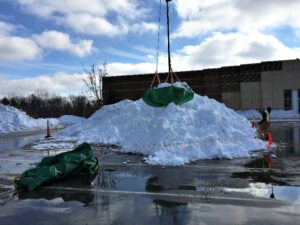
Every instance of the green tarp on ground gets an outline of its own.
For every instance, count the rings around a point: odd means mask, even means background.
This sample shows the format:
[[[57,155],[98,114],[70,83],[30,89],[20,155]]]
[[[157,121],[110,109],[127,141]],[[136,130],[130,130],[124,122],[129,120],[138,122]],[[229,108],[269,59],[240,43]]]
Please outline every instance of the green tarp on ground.
[[[69,177],[80,176],[88,176],[92,177],[97,171],[99,167],[98,162],[98,158],[94,156],[91,148],[88,143],[83,143],[75,149],[71,151],[62,153],[56,155],[43,158],[41,162],[35,167],[37,168],[30,169],[24,172],[16,183],[16,189],[22,189],[26,190],[31,191],[37,188],[42,184],[49,183],[60,180],[65,179]]]
[[[171,86],[159,88],[151,88],[147,90],[143,98],[144,102],[149,105],[153,107],[164,107],[168,105],[168,104],[172,102],[176,104],[176,105],[180,105],[185,103],[193,99],[194,95],[194,93],[188,86],[186,87],[178,87],[171,85]]]

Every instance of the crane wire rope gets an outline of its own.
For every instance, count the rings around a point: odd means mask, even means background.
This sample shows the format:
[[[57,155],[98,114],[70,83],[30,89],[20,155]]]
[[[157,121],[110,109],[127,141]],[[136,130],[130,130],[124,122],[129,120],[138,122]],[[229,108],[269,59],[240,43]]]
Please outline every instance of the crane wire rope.
[[[160,83],[160,79],[158,73],[159,56],[160,46],[160,38],[161,24],[161,20],[162,4],[162,0],[160,0],[159,7],[158,25],[157,40],[156,57],[156,68],[155,75],[152,81],[151,86],[152,87],[154,83],[156,78],[157,78],[158,82],[159,83]]]

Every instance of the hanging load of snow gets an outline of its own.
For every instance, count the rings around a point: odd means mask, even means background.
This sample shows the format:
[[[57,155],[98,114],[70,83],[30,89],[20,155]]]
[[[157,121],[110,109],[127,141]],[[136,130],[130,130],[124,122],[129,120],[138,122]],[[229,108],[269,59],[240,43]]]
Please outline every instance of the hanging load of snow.
[[[173,102],[174,104],[179,105],[183,104],[193,99],[194,95],[194,93],[192,90],[186,83],[177,82],[173,84],[167,83],[162,83],[160,84],[156,87],[148,89],[145,94],[143,98],[144,102],[153,107],[164,107],[168,105]]]
[[[158,72],[158,66],[159,44],[159,36],[160,32],[158,32],[157,56],[156,65],[156,71],[152,82],[149,88],[144,95],[143,99],[145,103],[153,107],[165,107],[172,103],[177,105],[181,105],[193,99],[194,93],[190,87],[185,83],[180,82],[180,80],[177,75],[173,72],[171,62],[170,44],[169,17],[169,2],[172,0],[166,0],[167,18],[167,26],[168,54],[168,67],[169,69],[167,77],[164,83],[161,83]],[[159,84],[157,87],[152,87],[156,78]],[[160,16],[161,12],[161,5],[159,15]],[[159,27],[160,29],[160,23]],[[167,82],[170,81],[170,83]],[[159,21],[160,22],[160,17]]]
[[[25,131],[32,131],[37,130],[46,129],[47,125],[47,119],[35,119],[29,116],[24,112],[20,110],[13,107],[0,104],[0,133],[20,132]],[[51,128],[57,127],[61,125],[59,120],[51,118],[52,119],[48,119]]]
[[[96,112],[88,119],[82,123],[71,126],[64,130],[65,138],[73,140],[98,144],[98,143],[119,145],[121,147],[120,151],[137,153],[141,153],[146,156],[146,161],[151,164],[174,165],[182,165],[191,161],[201,159],[249,157],[251,150],[255,150],[265,148],[267,143],[255,138],[256,134],[256,130],[251,127],[251,123],[244,117],[239,115],[224,105],[212,99],[195,94],[191,101],[181,105],[176,105],[172,103],[165,107],[160,108],[148,106],[142,99],[136,101],[124,100],[115,104],[105,106]]]

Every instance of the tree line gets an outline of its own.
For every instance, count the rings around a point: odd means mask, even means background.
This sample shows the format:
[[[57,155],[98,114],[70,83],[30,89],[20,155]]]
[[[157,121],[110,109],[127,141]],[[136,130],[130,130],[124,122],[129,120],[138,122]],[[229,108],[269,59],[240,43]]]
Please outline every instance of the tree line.
[[[100,108],[100,104],[93,100],[89,100],[86,96],[82,95],[70,95],[67,97],[63,97],[55,94],[51,94],[45,90],[38,90],[26,97],[14,96],[9,97],[7,96],[3,97],[0,102],[5,105],[9,105],[26,112],[30,116],[34,118],[51,118],[49,117],[57,118],[63,115],[74,115],[82,117],[88,117]]]
[[[52,117],[57,118],[63,115],[74,115],[87,118],[97,110],[102,107],[103,103],[103,97],[102,93],[103,89],[103,77],[108,75],[107,69],[107,65],[106,60],[103,64],[97,67],[93,64],[89,69],[84,69],[86,76],[83,80],[86,90],[86,95],[70,95],[67,97],[63,97],[58,95],[52,94],[45,90],[37,90],[32,94],[26,97],[14,96],[8,97],[6,96],[1,99],[0,103],[5,105],[9,105],[21,110],[25,111],[28,115],[34,118],[47,118]],[[105,103],[109,104],[115,103],[114,98],[112,98]]]

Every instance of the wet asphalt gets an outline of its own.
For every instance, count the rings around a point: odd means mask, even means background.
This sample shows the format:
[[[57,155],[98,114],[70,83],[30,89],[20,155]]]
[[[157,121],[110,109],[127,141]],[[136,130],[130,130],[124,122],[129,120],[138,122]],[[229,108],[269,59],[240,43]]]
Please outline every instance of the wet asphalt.
[[[104,146],[93,146],[94,153],[99,157],[100,171],[93,180],[74,179],[46,186],[32,192],[14,192],[13,180],[16,175],[20,175],[26,169],[34,167],[45,155],[57,153],[57,149],[39,150],[32,149],[31,145],[42,138],[44,134],[0,137],[0,224],[52,224],[56,225],[65,224],[188,224],[300,224],[300,123],[273,123],[272,128],[273,140],[278,145],[268,150],[254,152],[251,158],[246,158],[230,160],[199,160],[183,166],[170,167],[147,165],[142,155],[126,154],[114,151],[114,147]]]

